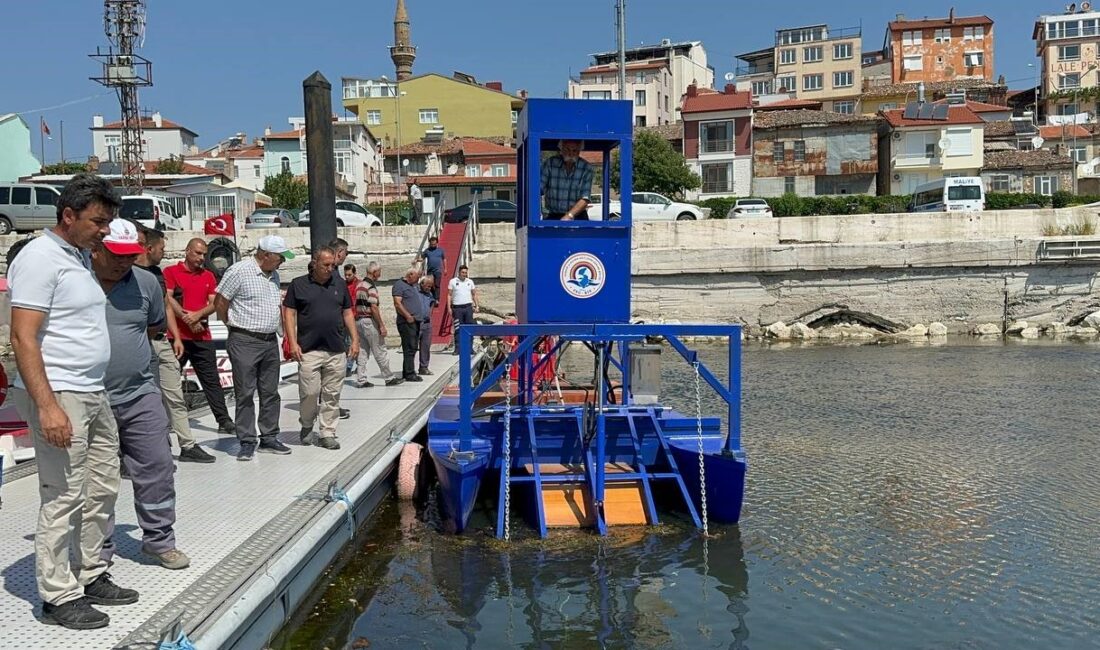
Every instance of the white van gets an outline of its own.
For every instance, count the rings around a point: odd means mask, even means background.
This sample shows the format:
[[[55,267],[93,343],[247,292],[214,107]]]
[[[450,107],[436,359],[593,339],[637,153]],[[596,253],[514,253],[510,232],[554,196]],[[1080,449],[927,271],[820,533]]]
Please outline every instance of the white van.
[[[146,195],[128,196],[122,197],[123,204],[119,211],[118,217],[134,220],[147,227],[162,230],[183,230],[183,220],[177,213],[172,203],[162,197],[145,194]]]
[[[909,207],[909,212],[984,211],[984,187],[981,177],[946,177],[915,187]]]
[[[5,235],[13,232],[41,230],[55,226],[57,222],[56,204],[60,194],[54,187],[23,183],[0,183],[0,235]]]

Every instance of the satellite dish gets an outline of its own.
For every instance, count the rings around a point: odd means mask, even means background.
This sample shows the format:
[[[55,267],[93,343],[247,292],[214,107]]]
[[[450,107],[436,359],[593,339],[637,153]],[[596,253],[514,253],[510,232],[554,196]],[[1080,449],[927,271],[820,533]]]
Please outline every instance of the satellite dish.
[[[1033,146],[1033,148],[1037,150],[1041,148],[1045,141],[1041,136],[1036,135],[1031,139],[1031,143]]]
[[[941,151],[947,151],[951,145],[950,139],[946,137],[942,137],[938,142],[938,146]]]
[[[407,168],[410,164],[410,160],[407,158],[406,158],[402,160],[402,166]]]
[[[731,72],[727,72],[724,77],[726,81],[733,81],[735,78],[735,74]]]

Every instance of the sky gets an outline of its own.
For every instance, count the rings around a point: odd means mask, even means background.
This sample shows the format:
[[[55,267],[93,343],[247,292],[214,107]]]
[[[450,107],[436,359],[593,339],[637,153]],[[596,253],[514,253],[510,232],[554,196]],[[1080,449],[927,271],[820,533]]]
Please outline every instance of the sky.
[[[238,132],[261,137],[265,126],[287,131],[289,117],[303,115],[301,81],[317,69],[334,85],[334,111],[341,112],[340,77],[394,77],[389,53],[395,0],[289,2],[281,0],[148,0],[148,24],[141,54],[153,62],[153,87],[140,89],[140,105],[199,133],[199,146],[207,146]],[[864,50],[881,48],[887,22],[900,12],[911,18],[945,16],[953,5],[957,15],[987,14],[995,21],[995,70],[1015,89],[1034,85],[1032,26],[1039,13],[1062,13],[1066,2],[1039,0],[1011,2],[820,0],[783,0],[774,3],[739,0],[627,0],[627,46],[658,43],[661,39],[702,41],[719,85],[736,64],[734,55],[769,46],[777,28],[823,23],[835,28],[863,26]],[[534,96],[561,97],[570,75],[587,66],[590,53],[615,49],[614,0],[408,0],[413,42],[419,49],[413,73],[464,71],[483,81],[502,81],[508,92],[526,89]],[[6,3],[0,32],[5,54],[0,60],[4,91],[0,93],[0,114],[18,111],[31,126],[34,153],[39,154],[37,125],[41,116],[54,134],[45,151],[47,164],[60,160],[60,128],[63,121],[65,158],[83,160],[91,153],[91,116],[102,113],[107,121],[119,119],[116,96],[88,78],[100,72],[89,54],[108,43],[103,32],[102,3],[95,0],[39,0]]]

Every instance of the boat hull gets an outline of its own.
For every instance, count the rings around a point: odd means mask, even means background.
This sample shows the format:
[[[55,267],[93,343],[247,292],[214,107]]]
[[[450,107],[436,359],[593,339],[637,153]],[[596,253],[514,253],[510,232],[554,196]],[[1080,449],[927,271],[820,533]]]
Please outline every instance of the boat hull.
[[[724,524],[736,524],[740,519],[744,497],[747,462],[743,453],[718,451],[711,445],[704,444],[704,467],[707,501],[707,516],[709,521]],[[670,449],[689,493],[697,510],[702,517],[701,502],[698,439],[679,438],[670,441]]]

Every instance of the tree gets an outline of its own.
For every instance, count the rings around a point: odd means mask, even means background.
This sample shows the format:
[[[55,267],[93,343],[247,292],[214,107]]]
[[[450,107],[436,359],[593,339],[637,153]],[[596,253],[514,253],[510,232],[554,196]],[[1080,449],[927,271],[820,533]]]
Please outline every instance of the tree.
[[[308,190],[307,185],[304,181],[297,179],[288,171],[284,171],[277,175],[267,177],[262,192],[272,198],[273,207],[288,209],[300,209],[308,200]]]
[[[60,162],[43,166],[41,173],[48,175],[68,175],[81,173],[87,170],[85,163],[73,162]]]
[[[155,173],[160,174],[182,174],[184,171],[184,162],[180,159],[170,157],[170,158],[159,160],[155,168]]]
[[[650,131],[641,131],[636,133],[633,142],[633,190],[655,192],[670,196],[680,196],[684,191],[698,188],[701,184],[701,178],[687,167],[684,157],[676,152],[668,141]],[[612,158],[612,187],[619,190],[619,153],[616,149]]]

